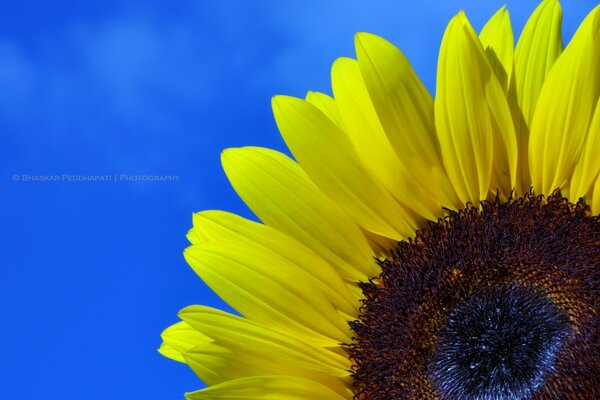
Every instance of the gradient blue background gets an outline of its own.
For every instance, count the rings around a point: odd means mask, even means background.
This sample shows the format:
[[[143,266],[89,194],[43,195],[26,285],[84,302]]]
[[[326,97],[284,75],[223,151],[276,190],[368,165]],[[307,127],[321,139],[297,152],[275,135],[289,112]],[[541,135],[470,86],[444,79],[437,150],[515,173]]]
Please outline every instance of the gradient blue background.
[[[63,400],[110,399],[182,399],[182,393],[203,386],[186,367],[157,354],[161,330],[175,321],[178,309],[196,303],[224,306],[195,275],[182,258],[193,210],[224,209],[252,217],[230,187],[220,168],[219,153],[225,147],[255,145],[285,150],[271,117],[270,96],[281,93],[302,96],[310,89],[329,92],[329,67],[337,56],[353,56],[353,33],[366,30],[387,37],[406,53],[429,89],[433,92],[438,46],[447,21],[462,7],[478,30],[503,1],[356,1],[131,1],[111,2],[102,0],[51,2],[26,0],[19,2],[3,2],[0,8],[0,266],[2,273],[0,280],[0,390],[2,398]],[[22,182],[11,177],[26,175],[74,174],[79,175],[177,175],[179,182]],[[568,38],[596,1],[581,1],[564,4],[564,38]],[[517,33],[537,2],[517,0],[508,3]]]

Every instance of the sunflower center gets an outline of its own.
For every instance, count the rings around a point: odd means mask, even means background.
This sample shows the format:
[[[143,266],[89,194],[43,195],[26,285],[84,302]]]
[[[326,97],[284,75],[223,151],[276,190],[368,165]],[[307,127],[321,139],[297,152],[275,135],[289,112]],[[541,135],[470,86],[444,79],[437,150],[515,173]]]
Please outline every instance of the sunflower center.
[[[486,288],[459,305],[450,314],[444,328],[437,341],[437,345],[428,367],[430,377],[443,399],[473,399],[484,400],[529,398],[536,388],[542,384],[544,376],[553,369],[553,364],[563,341],[569,331],[568,316],[555,305],[548,297],[533,289],[514,285]]]
[[[478,207],[469,206],[428,225],[411,239],[401,242],[381,264],[382,274],[360,285],[364,298],[358,319],[350,324],[355,334],[348,348],[352,366],[355,400],[539,400],[600,398],[600,300],[600,216],[593,216],[583,200],[574,205],[557,192],[547,197],[528,194],[521,198],[484,202]]]

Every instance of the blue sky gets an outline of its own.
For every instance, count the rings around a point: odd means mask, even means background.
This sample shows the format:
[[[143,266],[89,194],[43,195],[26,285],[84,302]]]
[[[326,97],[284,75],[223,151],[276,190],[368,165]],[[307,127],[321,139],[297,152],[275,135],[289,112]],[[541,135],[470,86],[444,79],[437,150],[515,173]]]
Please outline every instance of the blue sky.
[[[177,310],[194,303],[225,307],[193,273],[182,258],[192,212],[207,209],[223,209],[252,217],[225,180],[218,157],[223,148],[256,145],[285,150],[271,117],[270,98],[275,94],[304,95],[308,89],[329,92],[329,67],[336,57],[353,55],[353,33],[360,30],[380,34],[402,48],[429,89],[433,91],[438,47],[447,21],[462,8],[478,30],[503,1],[357,1],[144,1],[64,1],[58,5],[32,0],[0,5],[0,205],[2,211],[0,261],[4,274],[0,282],[2,365],[0,384],[4,398],[61,400],[104,399],[176,399],[202,385],[186,367],[163,358],[157,352],[160,330],[176,321]],[[568,38],[596,1],[564,3],[564,37]],[[519,32],[537,1],[508,1],[515,31]],[[155,175],[178,177],[169,182],[140,182],[128,177]],[[108,175],[112,180],[100,182],[73,181],[82,175]],[[52,182],[27,181],[23,176],[61,176]]]

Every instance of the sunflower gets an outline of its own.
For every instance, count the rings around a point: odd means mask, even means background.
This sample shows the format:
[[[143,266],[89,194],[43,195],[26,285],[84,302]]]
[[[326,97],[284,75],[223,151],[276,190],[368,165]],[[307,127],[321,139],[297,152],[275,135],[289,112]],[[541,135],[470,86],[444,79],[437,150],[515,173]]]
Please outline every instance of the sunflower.
[[[235,190],[262,223],[220,211],[196,212],[184,257],[200,277],[240,315],[202,306],[190,306],[178,313],[182,321],[164,330],[161,354],[187,364],[209,387],[186,395],[188,399],[398,400],[403,399],[476,400],[529,399],[600,399],[600,191],[600,6],[587,16],[563,52],[560,5],[556,0],[546,0],[533,12],[514,49],[510,18],[504,7],[493,15],[478,36],[462,11],[450,21],[441,43],[435,101],[420,81],[405,56],[386,40],[367,33],[356,34],[356,59],[339,58],[332,67],[333,97],[310,91],[305,100],[277,95],[273,100],[274,119],[294,158],[270,149],[251,147],[225,150],[222,165]]]

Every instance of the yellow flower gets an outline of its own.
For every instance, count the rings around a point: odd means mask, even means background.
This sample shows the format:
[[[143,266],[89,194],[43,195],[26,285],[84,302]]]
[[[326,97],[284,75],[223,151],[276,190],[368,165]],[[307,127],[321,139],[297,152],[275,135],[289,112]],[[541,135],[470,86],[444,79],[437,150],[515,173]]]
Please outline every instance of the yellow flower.
[[[600,177],[600,6],[588,15],[564,51],[560,32],[561,10],[557,0],[545,0],[531,16],[514,50],[509,13],[502,7],[477,35],[462,11],[450,21],[441,45],[435,101],[419,80],[405,56],[386,40],[364,32],[355,36],[357,59],[339,58],[332,67],[333,97],[310,91],[305,100],[279,95],[272,100],[277,125],[295,159],[270,149],[251,147],[225,150],[221,161],[232,186],[263,223],[253,222],[227,212],[206,211],[195,214],[185,258],[199,276],[241,316],[202,306],[189,306],[178,314],[182,321],[163,331],[162,355],[187,363],[209,388],[187,394],[187,399],[293,399],[330,400],[371,399],[590,399],[600,395],[597,382],[600,371]]]

